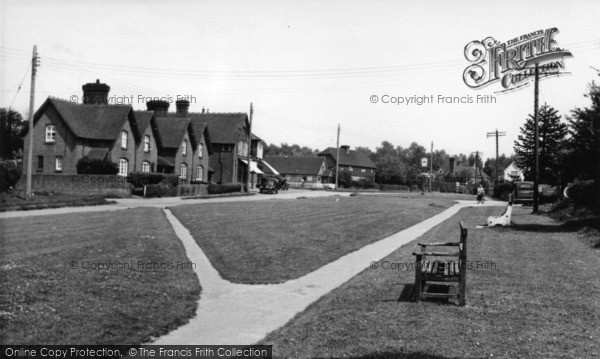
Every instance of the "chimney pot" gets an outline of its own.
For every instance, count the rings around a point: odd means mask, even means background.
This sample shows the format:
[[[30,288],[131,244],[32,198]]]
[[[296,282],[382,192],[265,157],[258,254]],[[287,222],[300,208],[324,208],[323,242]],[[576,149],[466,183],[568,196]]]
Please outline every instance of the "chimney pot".
[[[350,146],[348,145],[343,145],[339,147],[341,148],[341,149],[345,151],[345,152],[349,154],[350,152]]]
[[[155,118],[163,118],[167,117],[168,109],[170,105],[169,102],[160,100],[151,100],[146,103],[148,111],[154,111],[154,114]]]
[[[190,103],[188,100],[179,100],[177,101],[176,102],[176,109],[177,117],[187,117],[188,115],[188,111]]]
[[[101,82],[98,78],[95,83],[87,83],[82,86],[83,94],[83,104],[90,105],[108,105],[108,94],[110,90],[109,86]]]

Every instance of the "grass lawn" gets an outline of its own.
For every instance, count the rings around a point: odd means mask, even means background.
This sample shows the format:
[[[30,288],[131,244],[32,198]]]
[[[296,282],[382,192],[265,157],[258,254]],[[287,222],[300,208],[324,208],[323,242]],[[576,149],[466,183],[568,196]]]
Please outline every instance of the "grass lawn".
[[[232,282],[249,284],[262,283],[279,283],[305,275],[344,255],[413,225],[446,209],[455,203],[452,199],[416,195],[411,201],[406,196],[384,195],[360,195],[352,197],[328,197],[282,200],[185,205],[172,208],[174,214],[190,232],[215,267],[224,278]]]
[[[0,344],[139,344],[175,328],[188,321],[195,313],[200,292],[200,284],[192,269],[187,266],[183,269],[159,267],[160,263],[188,262],[183,247],[161,210],[153,208],[139,208],[129,210],[40,216],[0,220]],[[138,261],[143,262],[140,269]]]
[[[484,224],[487,216],[501,212],[501,208],[481,207],[463,210],[424,235],[417,241],[458,240],[458,221],[463,220],[469,229],[469,259],[476,267],[468,273],[467,306],[459,307],[444,301],[410,302],[408,294],[414,280],[414,270],[368,269],[313,304],[283,327],[269,334],[262,344],[273,344],[274,357],[304,358],[323,357],[382,358],[589,358],[600,356],[600,253],[592,248],[574,232],[569,232],[546,217],[530,215],[531,208],[515,208],[513,217],[516,227],[475,229],[476,225]],[[418,249],[415,240],[389,256],[387,260],[398,263],[414,263],[412,252]],[[477,269],[477,260],[483,263]]]
[[[111,203],[102,196],[98,195],[73,195],[65,194],[43,193],[35,192],[33,196],[28,198],[23,191],[12,190],[7,192],[0,192],[0,209],[9,208],[30,209],[36,205],[40,205],[71,204],[79,203],[84,204],[86,203],[93,204]]]

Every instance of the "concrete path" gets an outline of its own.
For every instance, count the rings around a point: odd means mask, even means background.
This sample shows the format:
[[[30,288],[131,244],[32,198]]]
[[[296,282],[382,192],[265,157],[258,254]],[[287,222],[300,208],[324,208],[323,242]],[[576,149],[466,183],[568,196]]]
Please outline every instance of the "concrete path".
[[[276,200],[295,199],[300,196],[307,197],[324,197],[337,195],[342,196],[349,196],[349,192],[316,191],[306,190],[290,190],[286,191],[280,191],[279,194],[258,194],[251,196],[226,197],[207,199],[192,199],[186,200],[179,197],[151,198],[136,198],[114,199],[118,204],[107,205],[76,207],[67,207],[52,209],[44,209],[24,211],[20,211],[0,212],[0,219],[5,218],[27,217],[32,216],[72,213],[108,211],[121,210],[138,207],[153,207],[164,208],[181,205],[204,203],[238,202],[247,201]]]
[[[459,203],[439,214],[393,235],[348,254],[302,277],[280,284],[255,285],[235,284],[224,280],[212,266],[187,229],[165,208],[165,212],[177,235],[181,239],[190,261],[196,264],[195,271],[199,278],[202,288],[201,297],[196,315],[189,323],[156,340],[153,344],[165,345],[170,344],[208,344],[223,345],[228,344],[251,345],[259,341],[272,331],[284,325],[297,314],[318,299],[344,283],[368,267],[371,261],[379,261],[403,245],[414,240],[436,225],[449,218],[465,207],[490,206],[505,206],[506,202],[488,201],[483,205],[478,205],[473,201],[459,201]]]

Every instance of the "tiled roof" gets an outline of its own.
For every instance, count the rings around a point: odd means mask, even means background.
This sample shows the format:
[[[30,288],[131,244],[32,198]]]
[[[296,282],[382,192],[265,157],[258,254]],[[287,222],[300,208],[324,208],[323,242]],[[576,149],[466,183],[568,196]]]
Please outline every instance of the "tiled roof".
[[[114,140],[118,138],[132,108],[130,105],[85,105],[51,97],[49,97],[36,114],[36,122],[41,115],[40,111],[50,105],[54,106],[69,128],[77,137],[82,138],[101,140]]]
[[[134,113],[136,121],[140,134],[143,134],[144,132],[147,128],[153,115],[153,111],[134,111]]]
[[[105,158],[108,151],[108,149],[106,148],[91,148],[85,156],[92,159],[98,159],[102,160]]]
[[[455,173],[455,175],[460,175],[462,171],[466,171],[471,177],[475,177],[475,173],[479,178],[482,174],[484,178],[488,178],[489,176],[485,173],[482,171],[477,171],[477,175],[476,172],[475,167],[465,166],[459,165],[454,167]]]
[[[167,148],[179,148],[181,144],[190,122],[190,118],[155,118],[157,129],[162,147]]]
[[[339,165],[360,167],[371,168],[376,168],[373,162],[363,153],[359,151],[354,150],[350,150],[347,152],[343,149],[340,148],[339,155],[340,153]],[[329,147],[318,154],[318,156],[330,156],[337,161],[337,148]]]
[[[300,174],[317,175],[324,160],[322,157],[287,157],[265,156],[264,160],[272,166],[281,174]]]
[[[208,126],[206,123],[202,122],[197,118],[191,118],[191,123],[193,132],[195,137],[199,143],[203,135],[206,141],[206,146],[208,150],[209,155],[212,154],[211,138],[208,130]]]
[[[189,113],[189,117],[196,121],[207,124],[211,137],[211,143],[228,143],[235,144],[238,140],[238,134],[242,133],[244,127],[247,123],[249,117],[244,113]]]
[[[166,158],[161,156],[157,156],[157,165],[173,167],[176,166],[172,163],[174,162],[168,161],[170,160]]]

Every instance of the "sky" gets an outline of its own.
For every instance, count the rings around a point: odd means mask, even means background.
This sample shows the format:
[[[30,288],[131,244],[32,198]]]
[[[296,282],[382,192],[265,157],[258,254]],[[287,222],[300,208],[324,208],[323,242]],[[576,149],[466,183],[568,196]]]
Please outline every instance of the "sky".
[[[177,96],[191,100],[190,111],[247,112],[253,102],[253,132],[268,143],[287,143],[321,149],[336,146],[337,125],[341,127],[340,144],[376,148],[384,140],[406,148],[413,142],[452,154],[482,152],[484,158],[495,157],[495,139],[486,136],[497,129],[507,134],[500,138],[500,153],[511,154],[521,126],[534,107],[533,84],[502,94],[499,82],[476,90],[465,85],[462,73],[469,64],[463,52],[467,43],[491,37],[502,42],[542,29],[559,28],[554,40],[574,56],[564,58],[564,75],[540,80],[540,105],[546,103],[568,116],[572,109],[590,105],[584,95],[588,83],[597,78],[600,67],[600,1],[552,1],[246,1],[26,1],[0,0],[0,107],[11,107],[25,115],[29,113],[30,65],[33,45],[37,45],[41,65],[36,75],[35,110],[50,96],[81,102],[82,84],[98,80],[109,85],[111,101],[131,104],[137,110],[145,110],[147,97],[166,97],[174,112]],[[477,97],[495,96],[491,103],[477,103]],[[447,96],[473,103],[447,102]],[[429,103],[415,104],[416,97],[430,99]],[[390,102],[403,97],[402,104]]]

